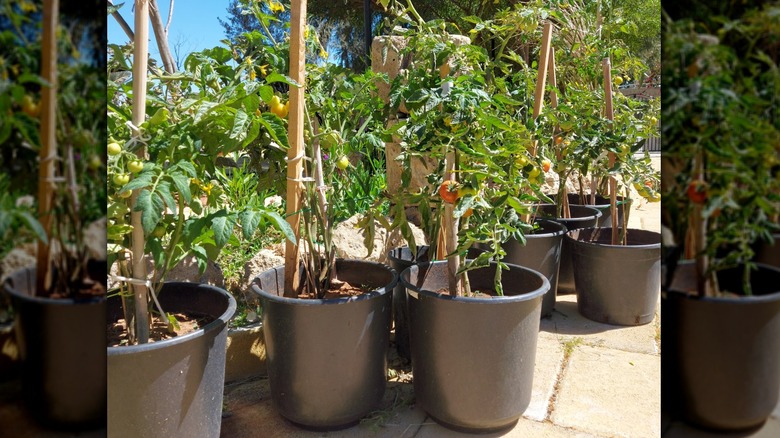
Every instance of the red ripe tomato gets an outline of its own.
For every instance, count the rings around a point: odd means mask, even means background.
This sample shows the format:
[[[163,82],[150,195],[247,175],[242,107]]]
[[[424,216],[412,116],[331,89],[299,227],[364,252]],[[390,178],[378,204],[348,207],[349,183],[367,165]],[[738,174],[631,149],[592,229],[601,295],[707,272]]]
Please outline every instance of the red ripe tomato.
[[[438,192],[443,201],[452,204],[457,200],[458,196],[458,182],[450,180],[446,180],[439,186]]]
[[[690,183],[687,189],[687,194],[689,198],[694,204],[698,204],[700,205],[706,202],[707,197],[706,182],[699,180],[695,180]]]

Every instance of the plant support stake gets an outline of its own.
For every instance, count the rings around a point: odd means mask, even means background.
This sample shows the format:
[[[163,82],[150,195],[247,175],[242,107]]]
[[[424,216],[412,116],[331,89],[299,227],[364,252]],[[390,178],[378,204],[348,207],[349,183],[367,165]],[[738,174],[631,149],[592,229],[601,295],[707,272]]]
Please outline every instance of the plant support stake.
[[[618,244],[618,221],[616,200],[617,192],[617,182],[614,176],[610,174],[609,179],[610,205],[611,223],[612,232],[611,237],[611,244],[614,245]],[[605,99],[606,107],[605,105],[606,118],[611,121],[614,121],[612,95],[611,64],[609,57],[603,59],[603,71],[604,81]],[[610,151],[608,154],[608,165],[610,169],[614,168],[616,159],[614,152]]]
[[[304,150],[304,94],[305,72],[305,44],[303,38],[303,31],[306,25],[306,0],[292,1],[291,8],[290,61],[290,77],[301,86],[290,88],[288,137],[290,142],[287,159],[287,219],[295,237],[295,242],[286,241],[285,260],[285,278],[284,297],[295,297],[300,287],[301,280],[299,259],[300,221],[299,213],[302,206],[302,193],[303,189],[302,178]]]
[[[139,127],[145,120],[149,24],[148,13],[148,0],[136,0],[134,23],[136,38],[134,42],[133,63],[133,108],[132,121],[134,126]],[[129,285],[133,290],[135,324],[128,324],[128,329],[132,326],[136,328],[136,339],[139,344],[148,342],[149,338],[148,291],[147,286],[140,281],[136,281]],[[142,280],[147,278],[145,259],[145,237],[141,217],[141,212],[134,209],[131,214],[132,236],[132,278]],[[135,206],[141,189],[134,189],[131,196],[131,205]],[[141,146],[137,149],[137,154],[140,159],[145,159],[145,147]],[[140,135],[140,132],[136,132],[132,135]]]
[[[549,58],[550,60],[550,46],[552,31],[552,25],[550,21],[546,21],[543,30],[542,41],[538,66],[538,73],[534,97],[533,118],[535,121],[540,114],[543,106],[544,92],[546,86]],[[534,157],[536,156],[537,145],[535,140],[531,149],[531,156]]]
[[[56,32],[59,9],[59,0],[45,0],[43,11],[42,60],[42,78],[50,84],[41,88],[41,125],[40,130],[41,140],[39,176],[39,220],[47,236],[51,235],[55,169],[55,162],[57,158],[56,135],[57,54]],[[50,249],[49,243],[39,240],[38,245],[37,258],[36,294],[44,293],[50,289],[52,280]]]

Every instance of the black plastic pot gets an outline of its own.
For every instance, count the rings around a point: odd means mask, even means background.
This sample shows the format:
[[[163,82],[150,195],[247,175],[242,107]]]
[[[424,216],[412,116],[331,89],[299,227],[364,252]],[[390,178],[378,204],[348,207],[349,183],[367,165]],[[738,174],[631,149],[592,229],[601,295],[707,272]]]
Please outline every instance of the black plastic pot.
[[[542,297],[549,289],[549,282],[543,275],[530,269],[510,264],[508,270],[502,272],[503,297],[484,298],[470,297],[453,297],[432,292],[448,287],[446,260],[412,266],[401,274],[401,280],[407,288],[411,333],[411,346],[416,402],[438,422],[449,428],[472,432],[487,432],[505,429],[513,425],[527,408],[531,398]],[[496,266],[495,261],[492,266],[468,272],[472,290],[494,289],[494,277]]]
[[[672,414],[679,414],[688,422],[704,428],[723,430],[739,430],[757,427],[764,423],[778,403],[778,389],[780,385],[780,279],[780,269],[761,264],[751,275],[753,296],[705,298],[688,295],[688,291],[695,291],[695,267],[691,262],[678,265],[671,285],[662,297],[664,358],[664,400],[677,399],[679,411],[672,410]],[[741,294],[742,266],[719,272],[717,276],[721,289]],[[675,387],[666,386],[667,379]]]
[[[395,330],[395,339],[399,356],[411,360],[411,355],[409,343],[409,334],[408,311],[406,296],[406,290],[399,280],[393,291],[393,322]],[[425,245],[417,247],[417,253],[415,258],[412,253],[409,247],[402,247],[394,249],[388,252],[388,260],[387,264],[399,274],[409,267],[413,265],[430,261],[429,246]],[[469,259],[474,258],[485,250],[475,247],[468,249],[467,258]]]
[[[595,208],[603,214],[598,219],[596,226],[601,227],[611,227],[611,216],[610,199],[611,198],[596,194],[594,204],[590,203],[591,199],[590,195],[585,195],[585,199],[581,198],[578,193],[567,193],[569,205],[583,205]],[[624,217],[623,213],[624,201],[624,196],[617,196],[618,226],[622,226]],[[629,206],[632,201],[630,197],[628,200]]]
[[[215,319],[198,330],[179,337],[141,345],[108,347],[108,436],[115,437],[177,436],[186,437],[216,437],[220,435],[227,336],[227,323],[236,310],[236,301],[227,291],[210,285],[180,282],[167,282],[157,294],[163,310],[168,313],[189,312],[210,316]],[[108,299],[107,321],[113,322],[123,317],[120,298],[115,296]]]
[[[571,218],[563,218],[557,217],[557,206],[550,204],[542,204],[537,208],[538,218],[549,219],[564,225],[568,231],[595,226],[602,214],[599,210],[592,206],[570,205]],[[567,294],[576,293],[575,284],[570,244],[565,238],[562,244],[560,265],[558,277],[557,294]]]
[[[661,234],[653,231],[634,229],[628,229],[627,245],[611,245],[612,228],[586,228],[570,231],[565,237],[571,248],[577,294],[578,311],[587,318],[599,322],[617,325],[641,325],[651,322],[654,318],[660,292],[661,272]]]
[[[503,245],[506,255],[503,260],[505,262],[533,269],[543,274],[550,283],[550,289],[544,296],[542,301],[541,318],[550,315],[554,309],[556,300],[559,270],[563,237],[567,230],[565,226],[561,223],[545,219],[537,219],[538,229],[525,235],[526,242],[524,246],[518,241],[514,239],[509,240]]]
[[[773,243],[762,241],[757,242],[753,246],[755,253],[753,260],[754,262],[761,263],[776,267],[780,267],[780,233],[773,234],[774,241]]]
[[[317,429],[341,429],[355,424],[380,404],[386,388],[387,356],[391,320],[392,292],[399,277],[389,266],[369,261],[337,259],[337,269],[340,280],[370,286],[373,291],[355,297],[327,299],[301,299],[284,297],[284,266],[264,272],[253,281],[252,290],[260,296],[263,308],[263,321],[269,381],[273,401],[282,416],[301,426]]]
[[[411,359],[411,355],[409,341],[409,334],[408,317],[406,299],[406,290],[399,280],[396,285],[393,292],[392,305],[393,322],[395,330],[395,340],[399,356],[407,359]],[[428,251],[429,246],[417,246],[417,253],[414,257],[410,247],[404,247],[396,248],[388,252],[388,265],[398,273],[402,272],[409,267],[418,263],[423,263],[429,261]]]
[[[5,281],[4,290],[10,295],[15,312],[15,328],[21,363],[21,376],[25,400],[31,414],[39,421],[51,427],[84,430],[106,427],[106,400],[105,321],[106,301],[104,297],[81,300],[44,298],[33,296],[36,285],[35,268],[29,268],[14,272]]]

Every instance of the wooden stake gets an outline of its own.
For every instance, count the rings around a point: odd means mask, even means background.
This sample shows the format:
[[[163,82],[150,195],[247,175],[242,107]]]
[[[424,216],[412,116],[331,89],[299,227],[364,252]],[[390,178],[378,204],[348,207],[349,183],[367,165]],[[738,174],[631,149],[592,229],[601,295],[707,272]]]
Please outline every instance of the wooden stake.
[[[540,57],[538,65],[538,73],[534,99],[533,117],[535,121],[540,114],[543,106],[543,98],[546,85],[549,57],[550,59],[550,47],[552,31],[552,25],[550,21],[546,21],[543,29],[542,42],[540,53]],[[536,156],[537,145],[535,140],[531,150],[532,158]]]
[[[290,147],[288,151],[287,176],[287,220],[295,235],[296,242],[286,241],[285,262],[285,280],[284,297],[296,297],[300,286],[301,279],[299,261],[299,233],[300,219],[299,212],[302,207],[303,182],[299,181],[302,177],[304,148],[304,117],[305,49],[303,34],[306,24],[306,18],[307,4],[306,0],[293,1],[291,6],[290,65],[290,77],[301,85],[298,87],[291,87],[290,91],[288,136],[290,140]]]
[[[610,174],[609,179],[610,202],[611,222],[612,233],[610,242],[614,245],[618,244],[618,238],[619,234],[618,225],[618,220],[616,200],[617,194],[617,180]],[[605,99],[606,107],[605,105],[606,118],[611,121],[614,121],[612,95],[611,64],[609,57],[603,59],[603,71],[604,81]],[[610,169],[614,167],[616,159],[615,153],[610,151],[608,154],[608,165]]]
[[[145,121],[146,109],[146,92],[148,59],[149,13],[149,5],[148,0],[135,0],[135,15],[134,19],[135,35],[133,58],[133,107],[132,122],[137,128]],[[132,236],[132,279],[144,281],[147,277],[145,258],[145,238],[141,218],[141,212],[133,210],[131,214]],[[135,282],[130,285],[133,291],[135,312],[136,339],[139,344],[148,342],[150,328],[148,310],[149,299],[147,286],[139,282]],[[132,191],[131,205],[136,205],[137,199],[141,190],[137,189]],[[146,152],[144,147],[140,147],[137,152],[138,158],[145,159]]]
[[[38,198],[39,204],[39,220],[47,236],[51,237],[53,199],[54,193],[55,161],[57,157],[56,132],[57,57],[56,29],[58,24],[59,0],[44,0],[43,16],[42,55],[42,78],[51,85],[42,87],[41,94],[41,116],[40,135],[41,139]],[[36,282],[36,288],[34,294],[44,294],[50,290],[52,282],[50,245],[39,240],[37,253]]]
[[[550,94],[550,106],[555,109],[558,105],[557,88],[557,80],[555,58],[554,47],[550,47],[550,55],[548,73],[550,80],[550,84],[553,89]],[[571,216],[567,194],[566,181],[559,181],[560,187],[560,192],[562,193],[561,208],[562,212],[561,217],[566,218],[570,218]],[[562,149],[566,146],[554,144],[556,158],[559,162],[563,157]],[[556,127],[555,134],[560,135],[560,131],[559,127]]]

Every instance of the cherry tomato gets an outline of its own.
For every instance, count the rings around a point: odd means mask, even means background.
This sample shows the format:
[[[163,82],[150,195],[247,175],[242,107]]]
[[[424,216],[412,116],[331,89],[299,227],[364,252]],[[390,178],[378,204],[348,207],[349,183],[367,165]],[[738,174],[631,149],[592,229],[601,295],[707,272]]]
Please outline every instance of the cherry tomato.
[[[130,178],[128,174],[115,174],[112,179],[113,183],[118,186],[123,186],[128,183]]]
[[[142,171],[144,167],[144,165],[142,161],[138,160],[132,160],[134,161],[130,161],[127,165],[128,170],[132,173],[136,174]]]
[[[443,201],[451,204],[455,202],[459,196],[457,191],[458,187],[458,183],[454,181],[450,180],[446,180],[439,186],[438,192]]]
[[[705,203],[707,198],[707,191],[706,182],[699,180],[695,180],[690,183],[687,189],[687,194],[689,198],[694,204],[698,204],[700,205]]]
[[[107,144],[107,150],[108,154],[114,156],[120,154],[122,150],[122,146],[115,142],[114,142]]]

